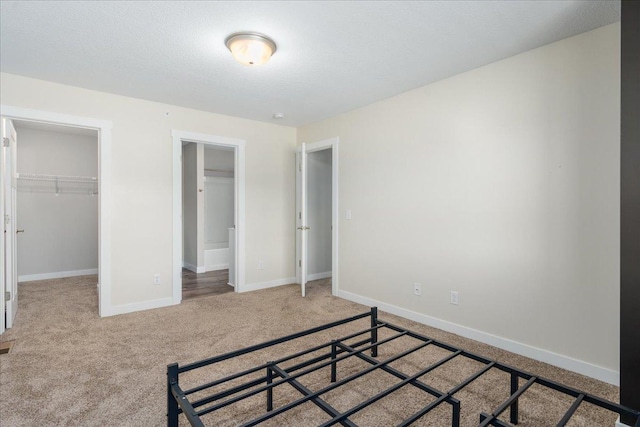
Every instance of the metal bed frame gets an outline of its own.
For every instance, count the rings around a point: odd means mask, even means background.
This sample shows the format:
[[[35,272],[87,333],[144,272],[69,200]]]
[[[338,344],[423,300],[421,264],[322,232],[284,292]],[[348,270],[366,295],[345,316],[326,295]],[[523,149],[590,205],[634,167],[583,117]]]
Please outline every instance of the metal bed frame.
[[[307,402],[313,403],[331,417],[322,427],[338,424],[345,426],[357,426],[349,417],[405,386],[410,385],[432,395],[435,399],[398,425],[409,426],[440,405],[447,404],[451,406],[451,427],[459,427],[461,402],[453,396],[491,369],[497,369],[510,375],[510,396],[490,414],[484,413],[479,414],[479,427],[492,426],[510,426],[518,423],[518,399],[535,383],[576,398],[556,426],[565,426],[581,404],[586,402],[624,416],[635,418],[635,427],[640,427],[640,412],[593,395],[532,374],[516,368],[455,347],[409,330],[378,319],[376,306],[368,312],[242,349],[182,366],[174,363],[167,366],[167,421],[169,427],[177,427],[179,415],[183,414],[192,426],[204,427],[201,416],[261,393],[266,393],[266,411],[256,418],[243,424],[247,427],[256,425]],[[371,327],[252,368],[185,390],[178,385],[180,374],[254,352],[369,317]],[[376,370],[381,370],[396,377],[399,381],[392,386],[346,411],[340,412],[319,396]],[[438,390],[422,382],[418,378],[457,357],[464,357],[481,363],[485,366],[446,392]],[[428,345],[436,346],[449,352],[449,355],[412,375],[408,375],[388,365]],[[378,360],[378,346],[405,336],[421,341],[419,345],[383,360]],[[331,384],[318,390],[310,390],[296,378],[330,366]],[[277,408],[273,408],[273,388],[286,383],[299,391],[302,397]],[[337,376],[337,363],[352,357],[368,362],[369,366],[338,381]],[[189,395],[255,374],[264,371],[264,375],[197,400],[189,400]],[[279,366],[285,362],[323,350],[323,354],[286,368]],[[383,327],[396,333],[388,338],[378,340],[378,333]],[[508,408],[510,412],[509,417],[510,424],[498,418]],[[350,345],[344,342],[364,335],[368,337]],[[519,386],[519,379],[526,381],[523,385]]]

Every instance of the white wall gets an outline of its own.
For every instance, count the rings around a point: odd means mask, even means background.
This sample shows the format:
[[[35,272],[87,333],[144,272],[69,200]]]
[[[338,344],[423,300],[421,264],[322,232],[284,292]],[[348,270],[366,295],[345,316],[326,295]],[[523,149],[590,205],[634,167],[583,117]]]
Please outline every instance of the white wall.
[[[21,182],[17,196],[18,229],[24,229],[25,233],[18,234],[18,276],[25,280],[38,279],[30,276],[55,275],[59,273],[98,269],[98,197],[87,194],[75,194],[65,193],[63,184],[60,194],[56,196],[55,192],[40,192],[43,188],[38,183],[24,187]],[[19,127],[17,123],[16,128],[18,136],[17,173],[98,177],[98,140],[97,133],[92,136]]]
[[[205,249],[211,249],[228,248],[229,238],[229,228],[234,227],[234,185],[233,178],[225,177],[205,177],[204,194],[205,201],[204,206],[204,243]]]
[[[619,343],[619,89],[619,24],[613,24],[473,70],[330,119],[298,128],[298,141],[313,141],[340,136],[340,290],[389,304],[425,319],[439,319],[484,333],[485,338],[496,336],[545,351],[545,357],[557,352],[569,364],[571,358],[596,366],[596,371],[617,379]],[[459,306],[449,304],[450,290],[459,291]],[[422,283],[422,297],[413,296],[413,282]],[[344,221],[344,209],[352,209],[353,220]]]
[[[332,235],[331,231],[332,217],[332,149],[327,149],[307,154],[307,220],[309,228],[308,233],[308,250],[307,254],[308,266],[308,273],[313,281],[313,274],[331,273]]]
[[[183,263],[191,270],[197,269],[198,265],[198,244],[197,240],[198,230],[198,208],[197,204],[198,194],[198,189],[197,185],[198,181],[197,156],[198,155],[197,144],[190,143],[183,146],[182,151],[182,162],[183,184],[182,200],[183,226]]]
[[[10,74],[2,73],[0,77],[1,104],[112,121],[112,167],[111,234],[112,250],[111,258],[112,304],[119,305],[172,298],[172,129],[224,136],[246,140],[246,284],[261,283],[295,276],[294,262],[295,198],[294,151],[296,130],[289,127],[237,118],[53,83]],[[161,285],[153,285],[153,274],[160,274]],[[258,259],[266,261],[264,270],[257,270]]]

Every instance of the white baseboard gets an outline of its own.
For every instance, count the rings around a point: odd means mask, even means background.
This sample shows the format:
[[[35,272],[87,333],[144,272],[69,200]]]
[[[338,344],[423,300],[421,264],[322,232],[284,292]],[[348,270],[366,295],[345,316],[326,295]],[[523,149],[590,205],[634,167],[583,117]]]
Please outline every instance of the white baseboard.
[[[229,248],[206,249],[204,252],[204,263],[205,271],[213,271],[225,269],[228,269],[229,263]]]
[[[107,313],[101,313],[102,317],[112,316],[117,315],[152,309],[170,306],[175,304],[172,297],[167,297],[153,300],[117,305],[109,307]]]
[[[323,279],[328,278],[332,276],[332,271],[328,271],[326,272],[316,273],[307,275],[307,280],[309,281]]]
[[[189,263],[183,261],[182,267],[185,269],[186,269],[195,273],[197,273],[197,267]]]
[[[184,268],[193,272],[197,274],[206,273],[205,268],[204,266],[198,267],[186,262],[183,262],[183,268]]]
[[[369,306],[376,306],[381,310],[411,320],[487,344],[568,370],[575,372],[618,386],[619,382],[619,372],[583,361],[518,342],[447,321],[426,315],[342,290],[338,290],[337,296],[354,302]]]
[[[205,268],[206,272],[212,271],[223,270],[230,268],[228,263],[226,264],[222,264],[206,266]]]
[[[91,269],[68,271],[47,273],[24,275],[19,276],[18,279],[19,282],[24,282],[40,280],[44,280],[61,278],[81,276],[88,275],[97,275],[99,270],[95,268]]]
[[[280,286],[295,283],[297,278],[291,277],[289,278],[285,278],[279,279],[263,282],[257,283],[245,284],[239,292],[246,292]]]

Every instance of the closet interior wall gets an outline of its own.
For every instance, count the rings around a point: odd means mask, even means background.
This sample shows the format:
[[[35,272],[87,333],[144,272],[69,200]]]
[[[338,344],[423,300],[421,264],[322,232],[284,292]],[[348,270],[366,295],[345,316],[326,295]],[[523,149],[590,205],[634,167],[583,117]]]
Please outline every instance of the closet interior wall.
[[[307,248],[308,280],[313,280],[330,277],[332,268],[332,148],[318,151],[307,154],[307,218],[309,227]]]
[[[17,228],[25,231],[19,234],[17,245],[19,281],[24,281],[98,273],[98,220],[99,198],[97,192],[98,162],[98,136],[96,131],[58,126],[33,124],[28,122],[14,121],[18,137],[17,162],[18,182],[17,205]]]

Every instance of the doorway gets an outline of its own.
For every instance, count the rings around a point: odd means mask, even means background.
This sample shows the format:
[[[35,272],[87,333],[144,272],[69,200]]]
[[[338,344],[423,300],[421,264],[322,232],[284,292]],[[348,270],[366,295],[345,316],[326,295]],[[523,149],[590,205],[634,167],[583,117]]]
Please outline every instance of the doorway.
[[[244,281],[244,140],[173,130],[173,169],[174,173],[173,192],[174,197],[173,234],[174,240],[173,295],[174,303],[178,303],[184,298],[203,295],[224,293],[229,291],[242,292]]]
[[[302,296],[306,296],[307,282],[313,281],[312,285],[331,285],[333,296],[337,293],[338,285],[338,137],[307,144],[303,143],[298,149],[296,155],[296,205],[297,209],[296,222],[296,278],[301,287]]]
[[[183,250],[182,299],[188,299],[203,296],[222,294],[233,290],[235,274],[228,274],[234,271],[235,209],[235,148],[192,142],[183,142],[182,153],[182,186]]]
[[[6,326],[11,328],[17,309],[18,283],[22,286],[28,282],[84,276],[78,283],[85,283],[89,286],[97,286],[99,273],[98,240],[98,130],[14,119],[5,119],[5,127],[10,130],[9,152],[6,171],[11,178],[7,180],[5,206],[11,211],[5,251],[9,256],[5,261],[10,292],[6,312]]]
[[[5,324],[6,316],[0,316],[0,333],[4,332],[5,326],[11,326],[17,311],[18,281],[65,277],[72,275],[97,274],[98,290],[98,311],[100,316],[112,315],[110,292],[110,241],[101,237],[109,234],[109,206],[107,202],[110,192],[110,160],[111,122],[2,105],[3,139],[10,128],[17,128],[13,142],[8,138],[2,148],[2,165],[1,190],[3,201],[0,213],[4,219],[6,233],[0,233],[1,258],[0,291],[0,307],[11,310],[9,324]],[[27,233],[36,234],[43,221],[33,222],[27,215],[35,211],[27,206],[43,202],[30,197],[38,195],[55,196],[65,198],[79,193],[93,200],[87,204],[97,207],[97,213],[88,222],[93,224],[93,254],[98,256],[87,269],[54,263],[41,254],[46,253],[55,255],[59,250],[59,246],[54,250],[45,250],[43,246],[36,246],[41,259],[35,259],[30,251],[21,250],[20,242]],[[71,134],[70,139],[87,137],[91,134],[92,148],[95,155],[94,173],[85,175],[67,175],[62,171],[51,173],[26,171],[31,162],[21,165],[20,156],[16,156],[19,146],[23,150],[28,150],[27,139],[23,147],[18,140],[18,132],[24,137],[29,133],[46,132]],[[54,165],[68,164],[67,160],[58,157],[64,150],[50,156],[37,149],[36,156],[48,158],[40,163]],[[31,233],[22,225],[21,212],[27,214],[22,218],[30,224]],[[5,291],[9,292],[9,301],[4,301]],[[28,151],[23,152],[26,161],[29,157]],[[90,182],[84,181],[77,178],[90,178]],[[29,246],[23,241],[22,250]],[[70,257],[77,261],[84,262],[76,257]]]

